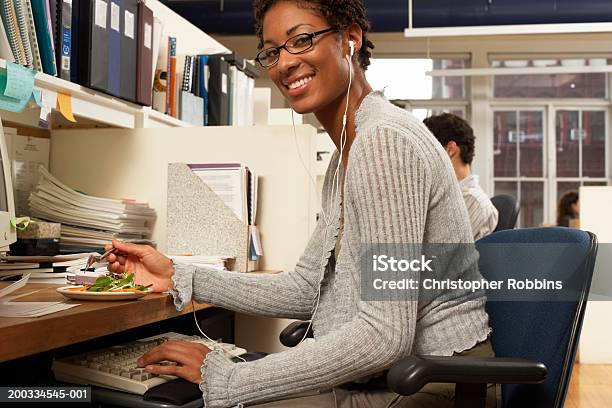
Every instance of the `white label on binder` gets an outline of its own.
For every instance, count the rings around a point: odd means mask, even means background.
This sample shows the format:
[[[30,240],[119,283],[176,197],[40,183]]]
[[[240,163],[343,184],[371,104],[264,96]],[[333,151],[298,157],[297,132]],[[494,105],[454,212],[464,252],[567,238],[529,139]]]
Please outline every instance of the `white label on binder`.
[[[124,35],[132,39],[134,39],[134,14],[126,10],[125,12],[124,23]]]
[[[120,6],[113,2],[111,2],[111,29],[118,32],[120,31]]]
[[[150,50],[151,48],[152,50],[152,27],[149,23],[145,23],[144,30],[144,46]]]
[[[69,70],[70,68],[70,58],[71,57],[62,55],[61,60],[61,66],[62,70]]]
[[[107,2],[103,0],[96,0],[95,21],[95,25],[101,27],[102,29],[106,29],[107,11]]]
[[[221,80],[222,92],[223,94],[227,94],[227,83],[228,77],[227,79],[227,74],[223,73],[222,74],[222,82]]]

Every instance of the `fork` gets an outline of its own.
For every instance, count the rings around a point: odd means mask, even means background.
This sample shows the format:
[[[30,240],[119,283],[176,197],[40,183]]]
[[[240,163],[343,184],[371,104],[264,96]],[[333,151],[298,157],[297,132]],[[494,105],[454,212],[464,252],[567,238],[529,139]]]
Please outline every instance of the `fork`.
[[[85,271],[87,271],[90,267],[96,263],[98,263],[107,258],[110,254],[115,252],[116,248],[112,247],[112,248],[108,250],[101,255],[91,255],[89,256],[85,267]]]

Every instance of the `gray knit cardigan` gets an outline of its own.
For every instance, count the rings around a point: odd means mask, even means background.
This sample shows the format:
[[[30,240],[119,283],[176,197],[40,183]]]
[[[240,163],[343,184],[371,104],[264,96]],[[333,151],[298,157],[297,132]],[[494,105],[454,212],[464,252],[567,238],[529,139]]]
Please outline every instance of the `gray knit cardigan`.
[[[294,270],[274,275],[221,272],[189,265],[178,265],[173,280],[175,305],[180,310],[192,299],[248,314],[297,319],[313,319],[315,340],[253,362],[235,363],[219,352],[210,352],[203,363],[201,387],[206,408],[217,408],[256,403],[288,397],[293,394],[320,389],[325,389],[384,370],[400,359],[411,354],[449,355],[465,350],[486,339],[490,331],[483,292],[442,291],[436,301],[422,301],[415,295],[402,301],[366,301],[360,295],[360,252],[365,244],[392,243],[471,243],[472,239],[468,215],[450,162],[444,150],[423,124],[410,114],[387,101],[380,92],[372,92],[362,102],[356,114],[356,137],[351,148],[344,180],[344,230],[336,263],[328,262],[335,246],[339,231],[340,200],[331,188],[339,154],[334,155],[326,175],[322,199],[324,213]],[[481,279],[474,261],[462,270],[453,272],[453,278]],[[320,289],[320,302],[312,316]]]

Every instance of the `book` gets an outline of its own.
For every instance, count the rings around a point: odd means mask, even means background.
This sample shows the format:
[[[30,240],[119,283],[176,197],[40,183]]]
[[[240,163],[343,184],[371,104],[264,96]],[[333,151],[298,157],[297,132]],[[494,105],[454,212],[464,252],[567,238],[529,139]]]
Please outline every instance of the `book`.
[[[157,62],[153,60],[154,53],[156,61],[158,54],[153,52],[153,39],[154,19],[152,10],[147,7],[143,1],[138,1],[138,26],[137,49],[137,69],[136,92],[136,102],[143,105],[148,106],[152,106],[152,92],[154,64]]]
[[[30,0],[21,0],[22,4],[22,8],[25,10],[26,22],[27,29],[29,37],[32,54],[33,62],[33,68],[41,73],[43,71],[37,36],[33,14],[33,12]]]
[[[46,0],[31,0],[31,5],[39,48],[42,68],[44,73],[55,76],[57,74],[52,35],[48,24],[49,20]]]
[[[138,4],[137,0],[121,0],[120,5],[120,55],[120,83],[119,96],[125,100],[136,102],[137,72],[137,59],[138,49],[137,44]],[[112,53],[109,57],[113,58],[115,57]]]
[[[9,62],[15,62],[15,58],[8,39],[4,24],[1,20],[0,23],[0,58],[4,59]],[[0,18],[2,18],[2,13],[0,13]]]
[[[122,55],[121,52],[121,13],[121,0],[110,0],[108,27],[108,52],[106,60],[100,62],[106,64],[108,68],[108,74],[107,79],[106,92],[114,96],[120,97],[121,93],[121,78],[122,74],[121,69],[122,65],[121,60]]]
[[[166,88],[167,86],[166,95],[166,113],[173,117],[177,117],[177,104],[176,91],[177,87],[176,80],[176,37],[168,37],[168,51]]]
[[[109,3],[105,0],[79,0],[79,5],[78,9],[79,13],[78,24],[79,41],[78,60],[78,84],[104,92],[106,92],[108,86],[109,66],[109,8]]]
[[[208,82],[209,78],[208,55],[199,55],[198,58],[199,65],[198,74],[198,92],[195,94],[199,96],[203,99],[203,125],[208,126]]]
[[[26,10],[24,9],[22,0],[13,0],[15,15],[17,23],[17,28],[19,33],[19,37],[21,41],[21,47],[23,48],[25,57],[25,66],[29,68],[33,68],[33,58],[31,45],[29,36],[29,32],[27,22]]]
[[[0,11],[3,23],[8,40],[16,63],[25,66],[27,63],[17,24],[17,19],[15,15],[15,11],[12,0],[0,0]]]
[[[57,0],[56,33],[56,57],[58,76],[69,81],[71,77],[70,72],[71,40],[72,12],[72,0]]]
[[[229,75],[229,65],[222,55],[208,55],[209,76],[208,85],[208,124],[212,126],[227,126],[229,123],[229,114],[228,110],[229,106],[228,99]]]

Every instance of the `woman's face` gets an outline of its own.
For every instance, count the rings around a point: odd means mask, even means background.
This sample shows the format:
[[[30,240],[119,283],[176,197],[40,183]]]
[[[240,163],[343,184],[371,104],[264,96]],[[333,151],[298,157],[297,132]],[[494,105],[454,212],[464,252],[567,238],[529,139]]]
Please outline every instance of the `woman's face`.
[[[312,48],[302,54],[291,54],[284,49],[280,50],[279,61],[268,69],[270,77],[281,91],[293,109],[299,113],[305,113],[316,112],[336,101],[345,94],[348,84],[348,62],[345,57],[336,32],[330,32],[314,38]],[[287,39],[299,34],[316,32],[330,27],[326,19],[319,15],[313,10],[302,8],[290,1],[281,1],[268,10],[263,21],[263,33],[264,49],[284,44]]]

